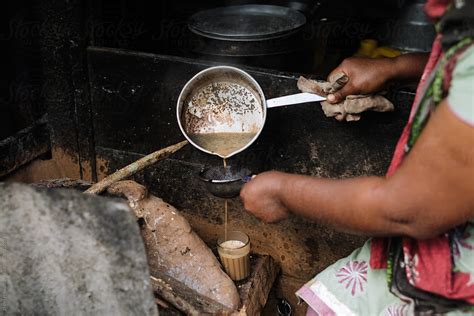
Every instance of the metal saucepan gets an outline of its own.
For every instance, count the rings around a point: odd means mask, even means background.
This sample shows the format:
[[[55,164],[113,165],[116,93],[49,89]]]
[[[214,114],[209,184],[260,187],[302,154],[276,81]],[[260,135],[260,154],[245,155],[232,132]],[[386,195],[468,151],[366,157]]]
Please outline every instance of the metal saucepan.
[[[263,90],[255,79],[243,70],[228,66],[218,66],[206,69],[198,73],[186,83],[179,96],[177,103],[177,120],[182,133],[193,146],[204,152],[217,155],[223,158],[228,158],[246,149],[257,139],[263,129],[268,108],[302,103],[323,101],[327,98],[315,94],[307,93],[302,93],[266,100]],[[214,150],[201,144],[197,144],[196,137],[202,134],[215,134],[217,133],[243,133],[250,136],[242,146],[224,154],[219,154]]]
[[[222,198],[233,198],[239,195],[242,185],[252,179],[252,175],[250,171],[244,168],[238,170],[231,166],[223,167],[225,166],[217,166],[204,169],[202,169],[199,175],[200,179],[204,182],[207,190],[214,196]]]

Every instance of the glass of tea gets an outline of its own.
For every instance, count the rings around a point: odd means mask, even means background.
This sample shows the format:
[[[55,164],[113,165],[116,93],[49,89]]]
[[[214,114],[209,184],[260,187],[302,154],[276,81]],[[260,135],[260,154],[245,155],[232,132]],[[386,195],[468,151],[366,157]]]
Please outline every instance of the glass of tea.
[[[229,275],[232,280],[239,281],[248,277],[250,273],[250,239],[245,233],[238,231],[232,231],[227,233],[227,239],[223,236],[219,238],[217,243],[218,247],[218,252],[226,273]]]

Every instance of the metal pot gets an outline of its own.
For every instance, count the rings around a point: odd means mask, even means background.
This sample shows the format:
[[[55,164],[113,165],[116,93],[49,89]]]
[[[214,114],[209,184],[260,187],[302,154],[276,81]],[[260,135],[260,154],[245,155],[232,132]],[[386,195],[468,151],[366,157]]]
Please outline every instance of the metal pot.
[[[187,82],[180,94],[177,103],[177,120],[182,133],[192,145],[204,152],[217,155],[223,158],[228,158],[248,148],[258,137],[263,129],[266,118],[268,108],[301,103],[324,101],[326,98],[315,94],[303,93],[267,100],[262,89],[256,80],[243,70],[228,66],[218,66],[206,69],[200,72]],[[196,143],[191,135],[208,134],[213,133],[247,133],[255,135],[245,145],[224,156],[203,147]]]
[[[386,41],[390,46],[404,51],[413,52],[430,52],[436,35],[436,30],[432,21],[428,18],[424,12],[425,0],[416,0],[408,3],[399,9],[400,13],[393,18],[385,22],[385,27],[381,28],[382,38],[387,36]]]
[[[296,10],[282,6],[255,4],[243,5],[221,7],[199,12],[193,15],[188,22],[189,34],[188,49],[201,58],[235,64],[246,64],[266,68],[281,69],[294,68],[297,63],[299,68],[306,69],[311,66],[312,56],[303,38],[303,30],[307,21],[304,14]]]
[[[191,17],[188,26],[192,33],[197,34],[200,39],[208,40],[205,44],[195,47],[199,52],[212,55],[235,56],[249,56],[285,53],[296,48],[285,44],[288,38],[299,32],[306,23],[306,17],[301,13],[288,7],[254,4],[256,5],[243,5],[222,7],[198,12]]]

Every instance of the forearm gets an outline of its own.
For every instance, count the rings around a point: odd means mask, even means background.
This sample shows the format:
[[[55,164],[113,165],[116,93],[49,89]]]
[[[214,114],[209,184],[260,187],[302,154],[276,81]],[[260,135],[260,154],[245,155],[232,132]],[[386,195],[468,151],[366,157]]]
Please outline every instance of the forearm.
[[[385,183],[386,179],[377,177],[369,177],[340,180],[322,179],[305,176],[284,174],[285,179],[282,183],[280,191],[280,198],[284,205],[294,213],[312,220],[329,224],[341,230],[348,232],[366,234],[375,236],[384,235],[396,235],[403,234],[405,229],[403,222],[388,216],[384,213],[382,192],[381,188]]]
[[[408,54],[404,54],[392,59],[391,58],[392,65],[392,69],[390,77],[390,81],[407,82],[418,82],[422,75],[426,64],[428,60],[429,54],[427,53],[410,53]]]
[[[341,180],[321,179],[308,176],[294,175],[273,171],[260,174],[242,188],[241,197],[245,208],[266,222],[277,222],[287,217],[289,212],[317,221],[330,224],[337,229],[368,235],[397,235],[408,236],[419,239],[432,238],[468,221],[474,217],[474,178],[471,173],[474,168],[474,135],[472,126],[461,121],[449,108],[447,102],[443,100],[434,113],[415,145],[396,172],[389,177],[365,177]]]

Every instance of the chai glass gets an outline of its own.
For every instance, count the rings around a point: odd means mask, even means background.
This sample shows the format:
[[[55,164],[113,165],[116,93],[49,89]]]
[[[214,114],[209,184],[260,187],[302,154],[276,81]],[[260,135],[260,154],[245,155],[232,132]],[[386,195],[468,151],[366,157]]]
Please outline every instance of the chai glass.
[[[223,235],[219,238],[217,243],[219,256],[224,267],[225,272],[229,275],[232,280],[237,281],[243,280],[249,276],[250,272],[250,239],[245,233],[238,231],[232,231],[227,233],[227,240]]]

